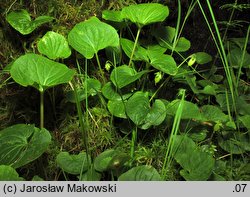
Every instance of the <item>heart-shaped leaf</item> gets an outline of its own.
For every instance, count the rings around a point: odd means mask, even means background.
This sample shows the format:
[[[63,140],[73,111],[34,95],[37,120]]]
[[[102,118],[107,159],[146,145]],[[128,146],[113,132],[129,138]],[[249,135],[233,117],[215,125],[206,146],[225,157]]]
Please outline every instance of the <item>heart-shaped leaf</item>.
[[[102,17],[103,19],[115,22],[122,22],[124,20],[121,14],[121,11],[109,10],[104,10],[102,13]]]
[[[59,167],[64,171],[70,174],[78,175],[79,174],[88,170],[88,162],[90,162],[90,158],[91,157],[87,158],[87,154],[84,152],[82,152],[77,155],[71,155],[67,152],[61,152],[57,155],[56,160],[56,161]]]
[[[83,89],[77,89],[77,92],[79,101],[85,100],[87,98],[85,97],[94,96],[98,94],[98,93],[101,89],[101,83],[97,79],[89,78],[88,78],[84,84],[84,85]],[[73,90],[68,92],[67,91],[66,97],[67,101],[74,103],[76,103],[75,94]],[[87,88],[87,92],[86,90]]]
[[[91,165],[91,166],[86,172],[82,174],[81,179],[78,180],[80,181],[100,181],[101,177],[102,177],[101,174],[94,169],[93,165]]]
[[[210,176],[214,167],[215,160],[214,160],[213,156],[206,152],[204,152],[198,147],[197,146],[193,140],[187,136],[176,135],[174,140],[173,155],[176,161],[182,166],[183,170],[180,171],[181,176],[183,176],[186,180],[193,181],[203,181],[207,180]]]
[[[66,67],[66,65],[59,63],[55,62],[44,57],[36,54],[27,54],[20,57],[15,61],[11,67],[10,73],[13,79],[18,83],[23,86],[32,86],[36,88],[41,92],[44,92],[47,88],[64,83],[65,83],[69,82],[72,78],[75,72],[72,70]]]
[[[95,170],[100,171],[98,172],[102,172],[108,170],[109,166],[110,163],[113,158],[117,153],[117,151],[113,149],[109,149],[111,150],[106,150],[100,154],[95,158],[94,165]]]
[[[121,100],[121,96],[118,92],[117,88],[110,82],[109,82],[105,84],[102,89],[102,93],[104,97],[110,100]]]
[[[114,85],[119,88],[122,88],[141,78],[142,75],[148,72],[147,70],[144,70],[140,72],[137,72],[132,68],[126,65],[122,65],[124,66],[120,66],[114,69],[113,70],[111,74],[110,78]]]
[[[178,71],[178,69],[176,65],[176,63],[173,57],[169,55],[161,54],[149,53],[150,63],[154,68],[163,72],[170,75],[176,75]]]
[[[140,61],[144,61],[148,62],[149,60],[148,56],[147,55],[147,51],[146,49],[142,47],[137,44],[137,45],[134,52],[133,59],[134,60]],[[135,43],[127,39],[123,38],[120,39],[120,40],[122,48],[126,55],[130,58],[133,50],[134,44]]]
[[[29,34],[35,30],[36,28],[45,23],[47,23],[53,20],[55,18],[48,16],[40,16],[38,17],[34,20],[32,20],[29,14],[26,10],[21,10],[19,11],[13,11],[8,14],[7,17],[6,16],[8,22],[11,26],[22,34],[25,35]]]
[[[200,120],[204,120],[204,118],[199,109],[197,105],[193,103],[188,101],[184,101],[183,106],[182,114],[181,118],[184,119],[191,119]],[[168,115],[175,116],[176,113],[178,108],[181,101],[179,99],[175,99],[177,100],[174,100],[166,106],[166,110]]]
[[[18,124],[13,126],[12,126],[0,131],[0,164],[10,165],[15,168],[21,167],[22,166],[33,161],[42,155],[47,149],[51,141],[51,136],[49,132],[44,128],[40,130],[32,125]]]
[[[165,53],[167,49],[162,47],[163,46],[157,45],[150,45],[145,48],[147,48],[146,50],[148,57],[152,57],[156,56],[160,54],[164,54]]]
[[[203,105],[201,109],[202,114],[206,121],[210,121],[215,122],[219,121],[222,122],[226,122],[230,119],[229,118],[226,114],[223,113],[221,109],[213,105]]]
[[[38,45],[38,51],[42,54],[46,55],[48,58],[53,59],[62,58],[66,58],[70,56],[71,55],[71,51],[68,45],[68,43],[64,36],[62,36],[62,35],[52,31],[49,31],[39,40]]]
[[[250,130],[250,115],[247,115],[239,117],[239,119],[248,130]]]
[[[189,49],[191,45],[190,41],[183,37],[180,37],[177,41],[176,39],[175,47],[173,41],[174,43],[175,31],[176,31],[175,28],[168,26],[164,27],[161,27],[156,29],[152,31],[152,33],[156,38],[158,42],[162,47],[173,50],[173,46],[174,47],[174,51],[180,52],[184,52],[188,50]]]
[[[248,134],[241,133],[229,131],[223,131],[222,135],[218,137],[218,143],[221,148],[231,154],[242,154],[246,151],[250,151],[250,140]]]
[[[143,129],[147,129],[153,125],[156,126],[161,124],[164,120],[166,116],[166,109],[165,105],[161,100],[157,99],[156,99],[152,107],[144,120],[145,123],[143,124],[141,128]]]
[[[16,171],[15,169],[10,166],[4,165],[0,165],[0,181],[21,181],[25,180],[21,177],[19,177],[19,175]]]
[[[246,51],[244,51],[239,48],[236,48],[234,49],[229,52],[227,57],[230,63],[230,66],[234,67],[238,67],[242,65],[243,68],[250,68],[250,54]],[[242,58],[244,52],[245,53],[244,56],[244,60],[243,57]]]
[[[125,119],[127,118],[125,110],[125,107],[126,101],[118,100],[109,100],[108,103],[108,109],[113,116],[121,118],[125,118]]]
[[[152,35],[155,36],[159,43],[164,45],[165,42],[165,44],[168,43],[172,43],[174,39],[175,35],[175,31],[176,31],[174,27],[168,26],[160,26],[160,27],[152,29]],[[171,46],[170,44],[169,46]]]
[[[163,6],[162,4],[154,3],[141,3],[143,4],[132,5],[123,8],[122,11],[122,17],[125,19],[127,19],[134,23],[136,23],[139,28],[140,26],[140,28],[146,25],[157,22],[161,22],[164,21],[169,14],[169,10],[167,6]]]
[[[161,177],[157,171],[154,167],[150,166],[142,165],[144,166],[138,166],[131,169],[124,173],[120,176],[119,175],[118,181],[162,181]]]
[[[189,50],[191,46],[191,44],[189,40],[188,40],[184,37],[180,37],[177,42],[177,43],[174,48],[174,51],[180,52],[184,52]],[[169,48],[172,50],[173,48],[173,46]]]
[[[83,22],[79,23],[76,25],[74,27],[70,32],[68,36],[68,40],[70,45],[76,50],[84,56],[85,58],[90,59],[100,50],[110,46],[117,47],[119,44],[119,37],[115,29],[111,26],[105,23],[100,21],[97,17],[93,17]]]
[[[148,93],[143,93],[145,92],[138,91],[129,98],[126,105],[126,111],[129,118],[138,126],[143,124],[144,122],[145,117],[147,116],[150,110],[150,105],[148,95]]]
[[[199,64],[205,64],[211,61],[212,61],[212,56],[204,52],[198,52],[194,54],[196,59],[196,62]]]

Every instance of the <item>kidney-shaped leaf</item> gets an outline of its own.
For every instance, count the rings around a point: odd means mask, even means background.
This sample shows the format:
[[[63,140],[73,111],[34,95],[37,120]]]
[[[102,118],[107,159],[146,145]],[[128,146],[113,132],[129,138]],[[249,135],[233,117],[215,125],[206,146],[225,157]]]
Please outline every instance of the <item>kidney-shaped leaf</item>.
[[[27,54],[20,57],[15,61],[11,67],[10,73],[13,79],[18,83],[23,86],[33,86],[39,90],[40,92],[44,92],[47,88],[60,84],[69,82],[72,78],[75,72],[72,70],[66,67],[66,65],[59,63],[55,62],[44,57],[36,54]]]
[[[132,22],[137,24],[140,27],[153,23],[157,22],[161,22],[164,21],[169,14],[169,10],[168,7],[161,5],[163,4],[153,3],[141,3],[143,4],[132,5],[123,8],[122,11],[122,17],[126,19],[128,19]]]
[[[131,169],[124,173],[120,176],[119,176],[118,180],[121,181],[162,181],[161,177],[157,171],[154,167],[150,166],[142,165],[144,166],[138,166]]]
[[[4,165],[0,165],[0,181],[23,181],[24,179],[20,177],[19,178],[19,174],[16,171],[15,169],[10,166]]]
[[[70,56],[71,55],[71,51],[68,45],[68,43],[64,36],[55,32],[51,31],[50,31],[46,33],[38,43],[38,51],[42,54],[46,55],[48,58],[53,59],[62,58],[66,58]]]
[[[124,66],[120,66],[114,69],[113,70],[111,74],[110,78],[114,85],[119,88],[122,88],[135,81],[139,79],[144,74],[149,71],[145,70],[144,70],[140,72],[137,72],[132,68],[126,65],[122,65]]]
[[[71,155],[67,152],[61,152],[57,155],[56,160],[56,161],[59,167],[64,171],[71,174],[77,175],[88,170],[88,162],[90,162],[90,158],[91,157],[87,158],[87,154],[84,152],[82,152],[77,155]]]
[[[105,23],[100,21],[97,17],[93,17],[83,22],[79,23],[76,25],[74,27],[70,32],[68,36],[68,40],[70,45],[87,59],[91,59],[98,51],[107,47],[115,47],[119,45],[119,37],[115,29],[111,26]]]
[[[11,26],[22,34],[25,35],[29,34],[35,30],[36,28],[45,23],[52,21],[55,18],[48,16],[40,16],[36,18],[33,22],[29,14],[26,10],[21,10],[19,11],[13,11],[8,14],[6,18],[8,22]]]
[[[15,168],[20,167],[36,159],[42,155],[47,149],[51,141],[51,136],[49,132],[44,128],[40,130],[32,125],[19,124],[12,126],[0,131],[0,164],[10,165]]]

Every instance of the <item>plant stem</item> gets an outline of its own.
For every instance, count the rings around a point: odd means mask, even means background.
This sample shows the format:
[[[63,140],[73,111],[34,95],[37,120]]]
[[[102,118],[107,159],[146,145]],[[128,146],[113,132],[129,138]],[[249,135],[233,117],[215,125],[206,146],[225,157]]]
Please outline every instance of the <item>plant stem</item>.
[[[131,147],[130,151],[131,163],[130,163],[131,165],[134,159],[135,146],[137,139],[137,127],[135,127],[132,131],[132,136]]]
[[[131,55],[128,66],[130,67],[131,65],[134,54],[138,41],[141,30],[141,27],[139,28],[138,29],[135,41]]]
[[[170,136],[168,141],[167,150],[165,155],[164,162],[162,168],[162,172],[161,174],[164,180],[166,178],[167,170],[170,166],[173,159],[174,153],[173,154],[173,149],[175,142],[176,136],[178,132],[180,124],[181,118],[182,115],[185,98],[185,91],[183,88],[181,91],[180,89],[179,95],[181,95],[182,96],[176,112],[174,119],[173,125]]]
[[[85,126],[83,120],[83,115],[79,99],[79,97],[76,86],[75,87],[75,83],[74,80],[72,84],[71,82],[70,84],[73,89],[76,101],[77,112],[79,117],[79,122],[83,137],[84,146],[86,151],[87,156],[89,155],[88,142],[88,134],[85,128]],[[89,165],[89,161],[87,161],[88,163]]]
[[[41,129],[44,128],[44,92],[40,92],[40,127]]]
[[[95,53],[95,55],[99,69],[101,74],[102,80],[105,85],[106,81],[103,70],[102,70],[99,58],[97,53]]]
[[[181,4],[180,0],[178,0],[178,14],[176,28],[174,38],[172,50],[171,55],[172,56],[176,46],[178,42],[178,38],[177,40],[178,37],[180,24],[181,18]]]

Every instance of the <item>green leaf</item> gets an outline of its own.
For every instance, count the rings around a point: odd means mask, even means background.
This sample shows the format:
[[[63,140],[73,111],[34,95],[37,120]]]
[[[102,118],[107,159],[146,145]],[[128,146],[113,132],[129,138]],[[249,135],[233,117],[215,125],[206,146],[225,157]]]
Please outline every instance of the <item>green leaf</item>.
[[[33,176],[33,177],[31,181],[45,181],[45,180],[37,175]]]
[[[218,137],[218,142],[220,147],[224,150],[231,154],[241,154],[245,152],[246,151],[250,151],[250,139],[248,135],[248,134],[239,133],[237,132],[227,131],[223,131],[222,135]]]
[[[48,31],[41,39],[38,43],[38,50],[40,53],[45,55],[49,58],[55,60],[53,59],[62,58],[66,58],[70,56],[71,55],[71,51],[68,45],[68,43],[64,36],[62,36],[62,35],[52,31]]]
[[[97,95],[101,89],[101,83],[97,79],[89,78],[88,78],[84,84],[84,85],[83,89],[77,89],[77,93],[78,95],[79,101],[82,101],[86,99],[86,97],[93,96]],[[66,97],[67,101],[74,103],[76,103],[75,94],[73,90],[68,92],[67,91]],[[86,90],[87,88],[87,92]]]
[[[93,165],[91,165],[91,166],[86,172],[82,174],[81,179],[78,180],[80,181],[100,181],[101,177],[102,177],[101,174],[94,169]]]
[[[175,28],[168,26],[164,27],[161,27],[153,30],[152,33],[156,38],[159,44],[163,47],[171,50],[173,49],[175,33]],[[176,44],[174,50],[175,51],[179,52],[183,52],[188,51],[191,46],[191,45],[190,41],[183,37],[180,37],[179,40],[176,40]]]
[[[157,99],[156,99],[152,107],[144,120],[145,123],[143,124],[141,128],[143,129],[147,129],[153,125],[156,126],[161,124],[164,120],[166,116],[166,109],[165,105],[161,100]]]
[[[138,43],[137,45],[134,52],[133,59],[133,60],[140,61],[144,61],[148,62],[149,60],[147,54],[147,50],[139,45]],[[121,46],[126,55],[130,58],[133,50],[134,44],[134,42],[130,40],[123,38],[121,38],[120,41],[121,42]]]
[[[218,121],[223,123],[224,122],[228,121],[229,119],[227,115],[223,113],[221,109],[216,106],[212,105],[203,105],[201,109],[202,114],[206,121],[211,121],[216,122]]]
[[[124,20],[121,14],[121,11],[109,10],[104,10],[102,13],[102,17],[103,19],[115,22],[122,22]]]
[[[49,132],[44,128],[40,130],[32,125],[19,124],[12,126],[0,131],[0,164],[10,165],[15,168],[23,166],[33,161],[42,155],[47,149],[51,141],[51,136]]]
[[[216,91],[215,86],[208,85],[206,86],[205,86],[203,90],[199,90],[200,93],[210,95],[214,95],[215,96],[216,95]]]
[[[150,45],[148,46],[147,47],[147,51],[146,51],[148,55],[148,57],[152,57],[156,56],[160,54],[164,54],[165,53],[167,49],[162,47],[163,46],[157,45]]]
[[[16,171],[15,169],[10,166],[4,165],[0,165],[0,181],[23,181],[25,180],[21,177],[19,177],[19,175]]]
[[[111,150],[106,150],[97,156],[94,161],[94,166],[95,170],[100,171],[98,172],[103,172],[109,169],[110,162],[111,162],[113,158],[117,153],[117,151],[113,149],[109,149]]]
[[[178,69],[176,65],[176,63],[173,57],[169,55],[161,54],[152,54],[152,52],[149,56],[150,59],[150,63],[154,68],[163,72],[170,75],[176,75],[178,71]]]
[[[108,109],[113,116],[126,119],[127,118],[125,110],[125,107],[126,101],[118,100],[109,100],[108,103]]]
[[[120,95],[116,89],[116,87],[110,82],[109,82],[105,84],[102,89],[102,93],[104,97],[110,100],[121,100],[121,96]]]
[[[18,83],[23,86],[32,86],[36,88],[41,92],[43,92],[48,88],[57,85],[69,82],[72,79],[75,72],[72,70],[66,67],[66,65],[59,63],[55,62],[44,57],[36,54],[27,54],[20,57],[15,61],[11,67],[10,73],[13,79]]]
[[[189,50],[191,46],[191,44],[189,40],[188,40],[184,37],[180,37],[178,41],[177,42],[176,46],[175,46],[174,50],[178,52],[185,52]],[[173,46],[170,48],[172,51]]]
[[[104,97],[110,100],[125,100],[131,96],[133,94],[131,93],[127,93],[123,95],[120,95],[118,92],[117,88],[110,82],[109,82],[105,84],[102,89],[102,93]]]
[[[126,111],[128,116],[136,125],[140,125],[144,123],[144,120],[145,118],[148,114],[150,110],[150,108],[148,94],[140,91],[138,91],[129,98],[126,105]]]
[[[8,14],[6,18],[8,22],[11,26],[22,34],[25,35],[29,34],[35,30],[38,27],[45,23],[47,23],[53,20],[55,18],[48,16],[40,16],[35,19],[36,20],[32,20],[29,14],[26,10],[22,10],[18,11],[13,11]]]
[[[197,105],[193,103],[188,101],[184,101],[183,106],[182,114],[181,118],[184,119],[189,119],[202,120],[204,119]],[[178,107],[180,103],[180,101],[181,100],[177,99],[175,100],[174,100],[170,103],[167,105],[166,110],[168,115],[175,116],[175,115],[177,112]]]
[[[212,56],[204,52],[198,52],[194,54],[196,59],[196,62],[199,64],[205,64],[211,61],[212,61]]]
[[[132,22],[137,24],[140,28],[146,25],[157,22],[161,22],[164,21],[169,14],[169,10],[167,6],[164,6],[160,4],[156,3],[141,3],[143,4],[132,5],[123,8],[122,11],[122,17],[126,19],[128,19]]]
[[[214,160],[213,156],[206,152],[202,152],[198,146],[197,148],[197,146],[192,139],[186,136],[177,135],[174,140],[173,155],[176,161],[181,165],[183,169],[180,172],[181,176],[182,176],[186,179],[184,180],[193,181],[203,181],[207,180],[210,176],[214,167],[215,160]]]
[[[250,68],[250,54],[246,51],[244,51],[238,48],[236,48],[232,50],[228,53],[227,57],[229,62],[230,62],[230,66],[238,68],[241,64],[243,68]],[[245,53],[244,58],[245,59],[242,59],[243,53]]]
[[[93,58],[94,54],[97,54],[98,51],[107,47],[114,46],[112,47],[117,47],[119,44],[119,37],[115,29],[111,26],[105,23],[100,21],[97,17],[93,17],[83,22],[79,23],[76,25],[74,27],[70,32],[68,36],[68,40],[70,45],[81,54],[86,58],[89,59]]]
[[[247,115],[239,117],[239,119],[248,130],[250,130],[250,115]]]
[[[168,48],[169,47],[172,45],[169,43],[172,43],[174,39],[175,35],[175,28],[168,26],[161,26],[157,28],[155,28],[152,30],[152,34],[157,40],[160,45],[168,44]]]
[[[120,176],[119,175],[118,181],[162,181],[162,180],[159,174],[155,168],[151,166],[148,166],[144,165],[142,166],[138,166],[131,169],[124,173]]]
[[[119,88],[122,88],[128,85],[141,78],[142,75],[148,72],[147,70],[144,70],[140,72],[136,72],[134,69],[126,65],[121,65],[123,66],[116,67],[112,72],[110,78],[114,85]]]
[[[90,162],[90,158],[91,157],[87,158],[87,154],[84,152],[82,152],[77,155],[71,155],[67,152],[61,152],[57,155],[56,160],[56,162],[61,169],[67,173],[77,175],[88,170],[88,162]]]

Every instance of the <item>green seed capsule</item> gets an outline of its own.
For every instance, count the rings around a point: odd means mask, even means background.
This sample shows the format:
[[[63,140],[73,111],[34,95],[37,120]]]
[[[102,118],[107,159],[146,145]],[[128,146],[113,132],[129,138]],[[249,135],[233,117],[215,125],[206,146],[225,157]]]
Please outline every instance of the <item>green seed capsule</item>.
[[[162,73],[161,72],[157,72],[156,74],[155,72],[155,79],[154,77],[155,84],[159,83],[159,82],[162,78]]]
[[[196,56],[194,55],[192,55],[188,62],[188,66],[192,66],[196,61]]]
[[[112,65],[108,62],[106,62],[105,67],[105,69],[109,72]]]

